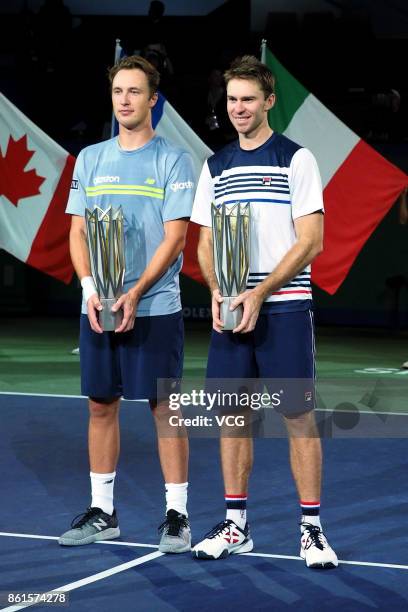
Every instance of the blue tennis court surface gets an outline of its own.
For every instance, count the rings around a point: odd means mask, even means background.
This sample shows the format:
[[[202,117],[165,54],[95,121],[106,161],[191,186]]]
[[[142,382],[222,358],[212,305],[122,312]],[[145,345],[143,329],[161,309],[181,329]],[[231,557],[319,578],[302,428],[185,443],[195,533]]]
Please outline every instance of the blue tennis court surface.
[[[289,468],[287,442],[283,439],[256,440],[255,463],[249,494],[249,516],[255,547],[253,553],[215,561],[195,561],[188,555],[162,555],[157,552],[157,526],[163,521],[164,501],[163,484],[157,456],[153,422],[146,403],[124,402],[121,409],[122,447],[115,489],[116,504],[121,528],[121,540],[82,547],[59,547],[56,538],[89,503],[89,472],[87,450],[87,403],[85,399],[44,396],[0,395],[1,417],[2,513],[0,544],[0,591],[41,592],[64,588],[70,597],[69,610],[106,612],[114,610],[159,611],[179,611],[248,608],[259,610],[337,610],[354,611],[408,609],[408,557],[406,542],[408,479],[407,443],[405,439],[326,439],[322,519],[330,541],[343,563],[334,571],[309,570],[299,558],[298,503]],[[218,445],[215,439],[192,439],[191,444],[189,510],[194,542],[224,516],[223,490],[218,459]],[[36,609],[50,609],[37,604]]]

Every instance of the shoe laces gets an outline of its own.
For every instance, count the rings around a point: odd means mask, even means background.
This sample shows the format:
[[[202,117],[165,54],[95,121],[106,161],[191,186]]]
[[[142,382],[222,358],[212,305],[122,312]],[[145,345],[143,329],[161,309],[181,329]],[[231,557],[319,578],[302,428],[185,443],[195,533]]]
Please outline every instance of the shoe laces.
[[[220,536],[224,534],[231,526],[233,524],[235,525],[231,519],[226,519],[218,524],[204,536],[206,540],[207,539],[212,539]]]
[[[182,528],[187,528],[189,525],[187,518],[182,514],[170,510],[167,515],[165,521],[160,525],[158,529],[159,533],[166,531],[168,535],[175,536],[179,536],[180,532]]]
[[[85,512],[78,515],[72,520],[71,525],[72,528],[79,528],[86,524],[93,517],[102,513],[102,509],[94,507],[89,507]]]
[[[321,550],[323,550],[326,546],[323,534],[319,526],[308,524],[303,524],[305,528],[304,531],[308,532],[308,536],[304,545],[305,550],[309,549],[311,546],[315,546]]]

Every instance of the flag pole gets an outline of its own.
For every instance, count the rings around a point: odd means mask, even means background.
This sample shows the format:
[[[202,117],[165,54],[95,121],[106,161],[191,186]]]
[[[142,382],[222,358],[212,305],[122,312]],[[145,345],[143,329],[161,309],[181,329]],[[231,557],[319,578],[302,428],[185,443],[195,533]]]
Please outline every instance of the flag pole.
[[[266,46],[267,42],[266,39],[262,39],[261,44],[261,62],[264,64],[266,64]]]
[[[114,63],[115,64],[118,62],[121,57],[122,49],[121,44],[121,40],[117,38],[115,42]],[[111,128],[111,138],[112,138],[116,135],[117,131],[116,119],[113,112],[112,111]]]
[[[120,60],[122,50],[121,43],[121,39],[116,38],[115,44],[114,63],[116,63]]]

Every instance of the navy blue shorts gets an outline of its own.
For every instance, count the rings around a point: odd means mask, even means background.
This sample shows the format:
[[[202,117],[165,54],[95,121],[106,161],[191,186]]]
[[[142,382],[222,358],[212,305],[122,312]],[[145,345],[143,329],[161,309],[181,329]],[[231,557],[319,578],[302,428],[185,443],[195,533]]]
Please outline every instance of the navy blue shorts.
[[[80,343],[81,389],[82,394],[90,397],[107,399],[122,396],[126,399],[146,399],[155,400],[157,396],[157,378],[180,379],[182,375],[184,351],[184,327],[182,311],[172,314],[136,318],[134,328],[124,333],[105,332],[100,335],[91,329],[87,315],[82,314],[80,321]]]
[[[212,331],[207,367],[207,387],[209,379],[258,379],[281,380],[285,382],[285,395],[276,410],[285,414],[306,412],[314,409],[315,346],[313,314],[311,310],[269,314],[260,314],[254,331],[246,334],[227,332],[219,333]],[[292,385],[288,379],[295,379]]]

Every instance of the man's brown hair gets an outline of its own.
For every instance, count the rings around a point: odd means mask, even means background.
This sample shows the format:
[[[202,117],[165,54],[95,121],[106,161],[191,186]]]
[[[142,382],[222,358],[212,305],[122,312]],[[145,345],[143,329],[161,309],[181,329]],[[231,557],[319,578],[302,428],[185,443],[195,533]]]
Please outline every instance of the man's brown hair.
[[[120,59],[113,67],[111,67],[108,72],[108,76],[111,86],[116,75],[121,70],[125,70],[138,69],[145,73],[148,81],[151,96],[153,96],[158,90],[160,79],[160,74],[154,66],[144,58],[140,56],[134,55]]]
[[[275,83],[275,78],[270,69],[254,56],[250,55],[244,55],[246,56],[236,58],[232,63],[229,69],[224,73],[224,77],[226,84],[233,79],[253,80],[257,82],[264,93],[265,99],[274,93]]]

